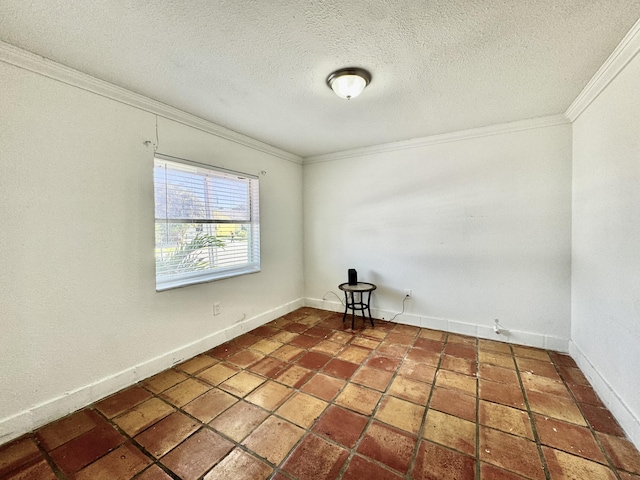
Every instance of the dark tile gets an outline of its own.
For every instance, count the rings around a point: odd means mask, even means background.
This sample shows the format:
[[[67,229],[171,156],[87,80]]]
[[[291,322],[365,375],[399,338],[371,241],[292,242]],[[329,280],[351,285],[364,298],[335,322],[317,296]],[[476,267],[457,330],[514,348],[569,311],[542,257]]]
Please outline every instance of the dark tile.
[[[71,475],[110,451],[116,448],[127,440],[118,431],[108,424],[102,423],[50,452],[51,457],[60,469],[67,475]]]
[[[520,475],[508,471],[487,463],[481,462],[480,469],[480,478],[484,480],[484,479],[493,480],[527,480]]]
[[[606,463],[606,460],[600,448],[596,442],[590,430],[585,427],[557,420],[553,418],[535,414],[534,417],[536,428],[542,444],[601,463]]]
[[[304,334],[310,336],[319,338],[324,339],[330,336],[333,332],[332,328],[328,328],[320,326],[315,326],[305,331]]]
[[[640,474],[640,453],[628,439],[620,437],[609,435],[602,433],[597,433],[598,437],[614,465],[619,469],[636,474]]]
[[[295,322],[292,322],[284,326],[284,330],[291,332],[300,334],[304,332],[310,328],[309,326],[299,323]]]
[[[331,480],[335,479],[347,459],[349,455],[348,451],[325,440],[315,435],[309,434],[302,441],[295,449],[286,461],[282,467],[284,471],[293,475],[296,479],[303,480]]]
[[[333,400],[346,383],[345,380],[326,375],[321,373],[318,373],[312,377],[301,389],[303,391],[329,402]]]
[[[448,342],[444,348],[444,354],[449,355],[455,357],[467,359],[472,361],[476,361],[476,348],[471,345],[463,343],[454,343]]]
[[[203,428],[170,452],[161,459],[162,464],[168,468],[183,480],[195,480],[199,478],[228,453],[233,449],[234,444],[212,431],[205,428]]]
[[[4,445],[0,446],[0,478],[4,478],[8,473],[26,465],[36,462],[41,456],[40,452],[34,441],[30,438],[21,438]]]
[[[128,480],[132,478],[153,462],[153,461],[130,443],[125,444],[86,467],[76,474],[73,480]]]
[[[352,458],[341,480],[361,480],[365,479],[386,480],[402,480],[404,477],[397,474],[363,457],[357,455]]]
[[[359,367],[359,365],[353,363],[338,359],[333,359],[325,365],[325,366],[322,370],[322,372],[335,377],[345,379],[349,379],[355,372]]]
[[[480,426],[479,453],[480,460],[517,473],[534,480],[545,480],[545,474],[536,444],[522,437],[515,436],[482,426]]]
[[[314,432],[330,439],[349,448],[353,448],[365,427],[368,421],[368,417],[353,412],[339,407],[331,405],[320,418],[313,428]]]
[[[243,348],[238,345],[234,343],[228,342],[216,347],[208,351],[207,354],[213,357],[218,359],[223,360],[237,352]]]
[[[313,370],[318,370],[323,367],[326,363],[330,361],[332,357],[329,356],[322,353],[312,351],[304,354],[296,360],[296,363],[306,368]]]
[[[568,354],[564,354],[557,352],[548,352],[551,359],[556,365],[576,368],[578,367],[575,361]]]
[[[205,476],[203,480],[260,480],[267,479],[271,474],[273,470],[269,465],[246,452],[238,448],[236,448]]]
[[[594,390],[591,386],[587,386],[574,384],[567,384],[570,390],[576,399],[578,403],[583,404],[587,404],[602,408],[605,408],[605,406],[597,395]]]
[[[321,338],[310,336],[305,334],[301,334],[289,342],[292,345],[305,349],[309,349],[321,341]]]
[[[577,456],[571,455],[562,451],[543,446],[542,449],[552,479],[579,479],[616,480],[615,476],[609,468],[598,463]]]
[[[409,468],[413,450],[416,442],[416,437],[399,430],[374,421],[367,430],[364,437],[357,448],[357,452],[378,462],[382,463],[403,474],[407,473]]]
[[[521,409],[525,408],[524,398],[520,386],[489,381],[481,379],[479,381],[479,394],[480,398],[496,403],[499,403]]]
[[[620,476],[620,480],[640,480],[640,475],[637,475],[622,471],[617,471],[618,475]]]
[[[280,331],[279,329],[273,327],[267,326],[262,326],[252,330],[251,333],[252,335],[260,337],[270,337],[274,335]]]
[[[149,399],[152,395],[147,390],[136,385],[121,391],[96,403],[95,408],[108,418],[112,418],[120,414]]]
[[[418,337],[415,341],[413,345],[414,348],[418,348],[426,350],[440,354],[442,351],[444,344],[442,341],[433,340],[428,338]]]
[[[0,477],[5,480],[57,480],[57,477],[45,459],[43,459],[34,464],[30,464],[6,476]]]
[[[401,362],[399,359],[380,355],[373,354],[366,362],[365,365],[369,366],[369,367],[387,371],[389,372],[393,372],[397,369]]]
[[[175,412],[134,438],[148,452],[156,458],[160,458],[171,450],[199,428],[200,423],[179,412]]]
[[[563,379],[568,383],[572,383],[580,385],[589,386],[590,384],[580,369],[576,367],[559,366],[558,369]]]
[[[136,480],[173,480],[168,474],[157,465],[153,465],[150,467],[137,477],[136,476]]]
[[[233,342],[235,345],[241,348],[246,348],[258,342],[262,337],[257,336],[250,332],[251,333],[246,333],[234,339]]]
[[[84,409],[52,423],[42,428],[36,432],[36,436],[42,446],[46,451],[50,451],[105,422],[97,413],[89,409]]]
[[[475,459],[432,443],[427,441],[422,441],[420,445],[411,478],[415,480],[471,480],[475,478]]]
[[[429,407],[467,420],[475,422],[476,416],[476,397],[468,395],[459,391],[443,388],[434,388]]]

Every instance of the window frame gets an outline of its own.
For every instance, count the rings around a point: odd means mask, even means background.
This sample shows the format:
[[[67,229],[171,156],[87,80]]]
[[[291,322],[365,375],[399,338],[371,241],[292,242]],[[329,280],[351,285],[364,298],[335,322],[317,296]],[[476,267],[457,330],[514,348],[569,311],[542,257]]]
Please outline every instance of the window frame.
[[[156,152],[154,156],[153,169],[154,214],[154,231],[157,231],[159,224],[181,223],[222,225],[227,224],[240,224],[248,226],[247,241],[247,262],[240,265],[228,266],[214,266],[206,269],[171,275],[161,275],[158,269],[158,242],[157,233],[154,234],[154,248],[156,291],[162,291],[254,273],[261,272],[260,245],[259,182],[259,176],[162,154]],[[170,218],[169,209],[166,202],[164,208],[165,217],[158,217],[158,207],[156,199],[158,185],[165,189],[170,182],[156,183],[156,170],[159,162],[166,165],[174,164],[185,169],[194,169],[193,174],[197,176],[209,176],[218,179],[229,179],[233,177],[247,181],[249,190],[248,209],[249,217],[248,221],[239,220],[215,219],[209,202],[205,202],[208,218],[200,222],[189,222],[194,218]]]

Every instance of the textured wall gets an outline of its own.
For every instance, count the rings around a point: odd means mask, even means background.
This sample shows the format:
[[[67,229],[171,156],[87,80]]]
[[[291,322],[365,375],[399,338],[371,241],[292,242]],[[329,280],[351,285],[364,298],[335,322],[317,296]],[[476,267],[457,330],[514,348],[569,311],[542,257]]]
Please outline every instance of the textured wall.
[[[574,123],[572,281],[572,353],[607,404],[636,444],[640,446],[640,329],[640,94],[640,58],[636,56]]]
[[[336,161],[310,164],[304,167],[305,276],[307,297],[316,301],[345,280],[347,268],[356,268],[360,278],[378,284],[374,302],[375,309],[386,318],[400,311],[405,288],[413,289],[413,299],[406,303],[406,314],[397,320],[483,336],[493,335],[492,327],[495,317],[513,334],[507,340],[567,350],[570,329],[571,126],[567,124],[369,155]],[[336,298],[331,295],[321,304],[336,307]]]
[[[0,385],[0,442],[43,421],[50,420],[166,366],[238,331],[241,320],[260,319],[302,297],[302,247],[301,166],[161,118],[158,122],[159,152],[183,157],[261,175],[262,273],[157,293],[155,289],[153,189],[153,149],[142,144],[145,140],[156,141],[156,116],[0,62],[2,93],[0,97],[0,246]],[[212,303],[220,301],[223,313],[213,318]]]

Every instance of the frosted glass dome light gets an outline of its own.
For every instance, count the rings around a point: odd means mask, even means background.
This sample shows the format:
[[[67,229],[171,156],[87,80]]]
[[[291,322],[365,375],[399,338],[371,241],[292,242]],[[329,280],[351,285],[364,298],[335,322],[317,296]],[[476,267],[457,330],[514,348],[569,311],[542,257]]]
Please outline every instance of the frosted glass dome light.
[[[349,100],[358,96],[371,81],[371,75],[366,70],[358,68],[346,68],[334,72],[329,75],[327,79],[327,83],[332,90],[340,97]]]

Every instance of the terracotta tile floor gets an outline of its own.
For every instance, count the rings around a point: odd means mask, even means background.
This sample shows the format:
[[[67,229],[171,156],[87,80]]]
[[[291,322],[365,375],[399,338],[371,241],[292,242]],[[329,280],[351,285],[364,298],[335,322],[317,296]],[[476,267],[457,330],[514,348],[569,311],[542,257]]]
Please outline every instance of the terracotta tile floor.
[[[0,448],[0,479],[13,479],[228,480],[257,479],[346,480],[437,479],[514,480],[519,479],[640,480],[640,456],[568,355],[379,321],[372,328],[360,321],[352,333],[337,314],[305,307],[53,423]]]

